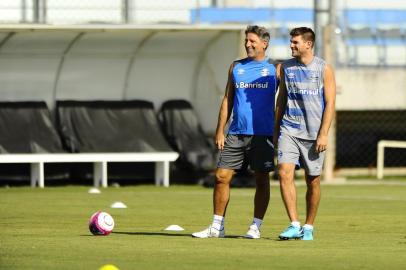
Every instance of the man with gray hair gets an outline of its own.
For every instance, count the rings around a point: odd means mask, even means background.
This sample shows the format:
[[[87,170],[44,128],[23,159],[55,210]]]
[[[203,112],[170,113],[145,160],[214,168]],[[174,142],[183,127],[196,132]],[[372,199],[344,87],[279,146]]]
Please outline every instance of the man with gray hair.
[[[216,179],[213,196],[213,210],[214,214],[212,223],[207,229],[192,234],[193,237],[202,238],[225,237],[224,220],[230,196],[230,184],[235,170],[246,169],[247,165],[254,171],[256,182],[256,189],[254,201],[254,217],[245,238],[256,239],[260,238],[260,227],[268,206],[270,195],[269,173],[274,167],[274,149],[273,145],[274,107],[275,97],[278,81],[275,67],[265,54],[270,38],[269,32],[263,27],[255,26],[248,26],[245,32],[245,46],[247,57],[233,62],[229,68],[228,79],[224,97],[221,104],[215,138],[215,142],[220,153],[216,173]],[[233,117],[226,137],[225,135],[225,126],[232,113]]]

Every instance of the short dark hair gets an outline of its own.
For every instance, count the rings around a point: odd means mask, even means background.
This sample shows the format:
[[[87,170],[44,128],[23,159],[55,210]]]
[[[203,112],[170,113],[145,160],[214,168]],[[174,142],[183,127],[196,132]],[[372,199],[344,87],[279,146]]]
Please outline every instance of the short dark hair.
[[[245,35],[249,34],[247,33],[252,33],[256,34],[259,38],[269,43],[270,38],[270,34],[268,30],[264,27],[256,26],[258,25],[248,25],[245,31]]]
[[[311,41],[312,43],[312,47],[314,46],[315,42],[315,35],[314,31],[310,28],[306,27],[299,27],[292,29],[290,32],[290,36],[292,37],[299,36],[299,35],[306,41]]]

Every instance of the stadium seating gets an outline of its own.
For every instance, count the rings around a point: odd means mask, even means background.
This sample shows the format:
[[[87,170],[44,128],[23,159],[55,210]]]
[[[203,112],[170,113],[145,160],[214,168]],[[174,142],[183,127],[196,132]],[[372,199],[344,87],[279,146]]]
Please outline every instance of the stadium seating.
[[[70,152],[171,152],[172,150],[162,135],[152,102],[141,100],[133,100],[129,101],[57,101],[56,106],[58,127],[61,133],[63,143]]]
[[[169,161],[173,161],[177,158],[177,154],[170,147],[163,136],[158,123],[152,102],[141,100],[132,100],[130,101],[57,101],[56,106],[58,127],[60,131],[64,145],[70,152],[77,153],[103,153],[107,155],[112,155],[108,153],[136,153],[148,155],[143,162],[160,161],[164,161],[165,173],[169,173]],[[144,176],[148,177],[148,171],[152,173],[155,171],[146,164],[136,167],[141,164],[120,163],[122,164],[112,163],[109,169],[110,173],[109,177],[112,178],[132,179]],[[142,162],[142,157],[132,160]],[[163,164],[157,163],[155,169],[163,170],[157,167]]]
[[[268,54],[270,58],[274,59],[278,59],[282,60],[290,58],[291,56],[289,45],[290,41],[289,29],[286,27],[281,26],[279,27],[274,27],[269,29],[271,37],[270,38],[270,45],[268,48],[267,54]]]
[[[10,164],[31,164],[31,186],[44,187],[45,177],[44,166],[53,163],[84,163],[93,164],[93,178],[95,186],[107,187],[108,163],[129,162],[142,162],[155,163],[155,181],[157,185],[169,186],[169,162],[177,159],[178,154],[172,151],[161,133],[157,119],[151,102],[142,101],[90,102],[60,101],[57,106],[59,125],[64,145],[73,153],[67,153],[63,150],[61,141],[56,130],[53,126],[49,112],[44,102],[0,102],[0,150],[0,164],[6,163],[6,172],[11,168]],[[145,171],[147,167],[142,165],[141,172]],[[134,165],[129,168],[134,173]],[[118,171],[122,171],[121,167]]]
[[[293,24],[297,25],[299,24],[306,25],[312,22],[313,18],[313,10],[306,8],[284,8],[272,9],[263,7],[263,8],[220,8],[206,7],[208,8],[191,9],[191,23],[209,23],[213,24],[224,23],[262,23],[276,23],[288,25]]]
[[[45,102],[39,101],[37,102],[0,102],[0,130],[1,134],[0,139],[0,153],[47,153],[64,152],[60,139],[56,130],[53,125],[50,112]]]
[[[406,61],[406,39],[404,29],[399,27],[379,28],[378,31],[378,38],[379,46],[382,47],[384,64],[388,66],[401,66],[405,65]]]
[[[346,35],[346,44],[348,60],[348,64],[353,65],[373,65],[377,66],[381,63],[381,59],[379,55],[379,49],[376,34],[373,28],[367,27],[360,28],[348,28]]]
[[[190,103],[185,100],[168,100],[162,104],[159,114],[159,118],[163,132],[171,146],[178,152],[180,156],[176,163],[176,170],[186,172],[189,174],[189,178],[200,174],[214,169],[216,159],[215,148],[211,139],[207,138],[202,128],[196,113]]]
[[[347,64],[351,65],[384,66],[406,66],[406,44],[405,40],[406,14],[406,10],[393,10],[389,9],[385,10],[369,9],[344,9],[340,22],[340,27],[343,31],[343,41],[346,47],[347,60]],[[340,62],[345,64],[343,60],[341,58]]]
[[[51,114],[45,102],[40,101],[30,102],[11,102],[0,102],[0,154],[4,157],[10,154],[65,153],[60,138],[52,122]],[[0,164],[0,179],[6,180],[10,180],[14,182],[21,181],[19,182],[27,181],[30,177],[30,167],[28,163],[22,164],[12,163],[14,164]],[[47,179],[60,179],[69,177],[69,171],[58,164],[47,164]]]

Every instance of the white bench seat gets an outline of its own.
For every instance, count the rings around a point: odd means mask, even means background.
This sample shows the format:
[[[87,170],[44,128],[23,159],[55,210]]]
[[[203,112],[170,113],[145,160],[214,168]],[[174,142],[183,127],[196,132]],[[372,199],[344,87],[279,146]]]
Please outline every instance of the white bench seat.
[[[179,157],[178,153],[174,152],[130,152],[128,153],[52,153],[30,154],[0,154],[0,163],[31,163],[31,187],[37,187],[44,188],[45,184],[44,178],[44,163],[80,163],[84,162],[93,163],[94,177],[94,186],[108,187],[108,179],[107,162],[155,162],[155,184],[169,187],[169,162],[174,161]]]

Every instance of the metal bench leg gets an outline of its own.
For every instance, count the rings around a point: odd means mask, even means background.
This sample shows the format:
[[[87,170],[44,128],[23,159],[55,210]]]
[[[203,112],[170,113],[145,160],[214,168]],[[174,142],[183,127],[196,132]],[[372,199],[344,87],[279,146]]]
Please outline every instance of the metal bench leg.
[[[169,187],[169,161],[165,161],[161,162],[156,162],[155,165],[155,184],[158,186],[162,184],[163,186],[168,187]]]
[[[163,164],[163,175],[164,173],[163,178],[163,184],[165,187],[169,187],[169,161],[164,161]]]
[[[155,184],[156,186],[160,186],[162,184],[163,180],[163,162],[155,162]]]
[[[38,162],[40,163],[31,163],[31,187],[35,187],[37,186],[41,188],[44,188],[44,166],[43,162]]]
[[[94,178],[94,186],[97,187],[101,186],[103,187],[107,187],[108,185],[107,174],[108,176],[107,167],[107,162],[94,162],[93,168]]]

